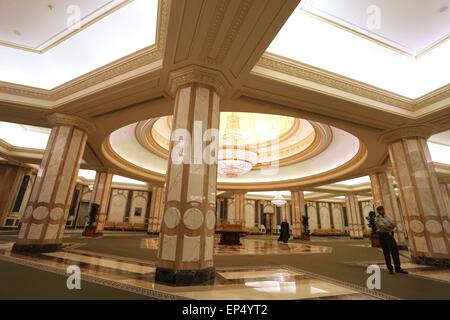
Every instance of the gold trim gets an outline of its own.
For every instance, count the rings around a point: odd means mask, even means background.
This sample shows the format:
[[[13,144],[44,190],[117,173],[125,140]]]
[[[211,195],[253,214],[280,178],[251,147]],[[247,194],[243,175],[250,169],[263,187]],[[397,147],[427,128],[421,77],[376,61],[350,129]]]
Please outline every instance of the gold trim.
[[[255,191],[288,189],[297,187],[301,188],[307,185],[313,186],[334,179],[336,179],[361,166],[367,158],[368,154],[367,149],[363,142],[360,140],[360,146],[358,151],[353,158],[340,166],[330,170],[318,174],[291,180],[251,183],[227,183],[217,184],[217,190],[251,190]],[[109,137],[104,140],[101,147],[103,156],[114,165],[125,171],[141,178],[154,180],[150,182],[160,182],[164,183],[166,179],[166,175],[156,173],[133,164],[120,157],[113,149],[110,144]]]
[[[278,161],[278,166],[286,166],[301,160],[306,160],[320,153],[329,146],[333,138],[333,134],[331,129],[328,125],[324,125],[313,121],[304,120],[310,123],[314,130],[313,135],[314,133],[313,141],[305,148],[298,152],[277,160],[261,163],[259,163],[252,168],[255,169],[270,167],[272,163]],[[153,126],[160,118],[141,121],[137,124],[134,131],[136,139],[141,145],[141,146],[160,157],[167,160],[169,155],[169,151],[158,143],[153,135],[154,133]],[[283,136],[280,143],[282,143],[291,137],[300,127],[300,119],[295,118],[294,124]],[[305,140],[311,138],[309,136],[292,146],[285,147],[278,153],[282,153],[285,150],[293,148],[297,145],[302,144]],[[162,139],[168,140],[162,137]]]
[[[61,34],[67,31],[70,28],[67,28],[53,36],[37,46],[38,47],[33,48],[4,41],[0,41],[0,46],[5,46],[24,51],[31,52],[38,54],[43,54],[53,48],[66,41],[74,36],[78,33],[84,30],[122,8],[134,1],[135,0],[125,0],[91,20],[82,25],[81,27],[56,40],[45,47],[41,49],[36,49],[51,41],[52,39],[56,38]],[[88,16],[84,17],[83,21],[90,16],[94,15],[105,7],[109,5],[115,1],[111,0],[111,1],[90,13]]]
[[[170,5],[171,0],[159,0],[158,7],[158,18],[156,43],[89,72],[49,90],[6,82],[0,81],[0,93],[10,94],[33,98],[42,99],[48,101],[55,102],[70,95],[139,68],[150,64],[162,59],[166,44]]]
[[[413,106],[414,100],[358,81],[315,67],[294,60],[270,53],[265,53],[256,65],[274,71],[279,72],[299,78],[307,80],[337,89],[350,93],[411,111],[414,111]]]
[[[450,93],[450,84],[443,86],[415,99],[408,98],[392,92],[349,78],[291,59],[274,54],[265,52],[255,67],[258,66],[263,68],[320,84],[349,93],[400,108],[413,112],[419,110],[449,97]],[[252,71],[255,75],[259,75],[259,73]]]

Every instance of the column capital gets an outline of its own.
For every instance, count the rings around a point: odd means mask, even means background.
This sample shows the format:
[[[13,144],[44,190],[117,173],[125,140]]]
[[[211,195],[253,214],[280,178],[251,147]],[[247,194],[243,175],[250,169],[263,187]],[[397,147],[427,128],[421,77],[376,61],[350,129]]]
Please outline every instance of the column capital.
[[[386,166],[377,166],[369,168],[364,171],[365,174],[370,176],[371,175],[381,173],[385,173],[388,169],[388,167]]]
[[[304,190],[302,188],[298,187],[292,187],[294,188],[290,188],[289,191],[292,192],[304,192]]]
[[[85,119],[78,116],[71,115],[62,113],[50,113],[46,117],[50,124],[54,126],[61,125],[74,126],[84,131],[88,134],[93,133],[96,129],[95,125],[90,121]]]
[[[414,137],[428,139],[433,133],[436,129],[435,127],[428,125],[412,125],[393,129],[385,131],[380,137],[380,142],[387,144],[400,140],[404,138],[410,138]]]
[[[199,66],[194,65],[190,65],[181,69],[171,72],[169,76],[168,90],[171,95],[175,96],[177,91],[180,87],[195,83],[197,83],[213,87],[217,92],[221,96],[223,96],[227,90],[228,84],[225,78],[222,73],[211,69]]]

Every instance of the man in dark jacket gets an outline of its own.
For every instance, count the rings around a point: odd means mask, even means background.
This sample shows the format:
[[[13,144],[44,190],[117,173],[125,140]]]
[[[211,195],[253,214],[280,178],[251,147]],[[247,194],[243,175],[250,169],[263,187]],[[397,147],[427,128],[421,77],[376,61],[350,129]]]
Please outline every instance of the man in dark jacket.
[[[289,225],[285,217],[284,217],[280,227],[280,235],[278,239],[278,241],[282,241],[285,243],[287,243],[290,236]]]

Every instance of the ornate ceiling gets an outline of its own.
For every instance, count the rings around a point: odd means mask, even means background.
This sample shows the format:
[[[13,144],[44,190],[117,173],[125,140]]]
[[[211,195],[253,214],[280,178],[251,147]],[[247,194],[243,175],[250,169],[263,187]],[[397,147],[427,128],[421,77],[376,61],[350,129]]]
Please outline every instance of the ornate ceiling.
[[[366,156],[366,149],[356,137],[342,130],[319,123],[296,118],[266,114],[250,113],[233,113],[242,118],[244,141],[251,144],[251,148],[259,154],[259,161],[252,171],[242,176],[235,178],[219,176],[218,181],[222,189],[241,188],[269,189],[276,185],[282,186],[309,182],[326,177],[327,173],[342,174],[354,166],[358,166]],[[167,168],[168,148],[171,130],[171,121],[167,116],[162,118],[146,120],[123,127],[113,132],[103,145],[104,156],[121,168],[163,182]],[[221,124],[225,122],[230,113],[221,113]],[[220,128],[222,137],[224,127]]]
[[[38,20],[15,18],[16,26],[3,19],[2,32],[13,32],[10,39],[0,33],[0,39],[33,48],[51,38],[48,49],[43,53],[0,44],[0,120],[41,127],[50,127],[44,116],[51,111],[78,115],[95,123],[97,131],[89,136],[83,163],[84,168],[112,168],[116,173],[150,181],[160,182],[165,171],[169,125],[174,103],[170,82],[171,76],[189,66],[195,66],[222,78],[224,83],[221,112],[261,113],[260,124],[270,113],[274,129],[259,137],[257,127],[251,123],[241,127],[248,128],[249,143],[271,138],[271,133],[284,137],[279,160],[283,165],[278,176],[279,186],[301,184],[313,187],[363,175],[365,169],[385,163],[387,156],[386,146],[378,140],[384,131],[402,126],[426,123],[435,128],[435,133],[450,130],[449,105],[450,101],[447,24],[443,27],[441,16],[448,17],[448,10],[436,7],[437,1],[422,2],[417,12],[393,9],[392,1],[370,1],[385,11],[386,24],[379,30],[364,30],[360,3],[344,0],[342,8],[334,6],[332,1],[267,0],[255,1],[197,0],[136,0],[132,1],[70,1],[83,7],[83,26],[78,33],[67,36],[59,18],[47,22],[48,7],[36,8]],[[23,149],[8,143],[0,146],[0,157],[12,161],[31,159]],[[398,24],[391,25],[394,20],[406,21],[404,14],[416,14],[419,29],[428,31],[420,34]],[[112,136],[127,142],[117,153],[125,152],[126,164],[112,157]],[[273,184],[255,176],[253,171],[246,176],[247,183],[259,183],[268,190]],[[421,54],[414,58],[394,46],[392,41]],[[222,179],[229,188],[241,188],[236,183]],[[28,6],[30,2],[18,1],[15,5]],[[14,41],[18,27],[23,35]],[[43,6],[43,2],[37,1],[32,5]],[[55,11],[62,15],[59,7],[55,5]],[[33,163],[39,162],[37,151]],[[438,39],[439,45],[429,47]]]

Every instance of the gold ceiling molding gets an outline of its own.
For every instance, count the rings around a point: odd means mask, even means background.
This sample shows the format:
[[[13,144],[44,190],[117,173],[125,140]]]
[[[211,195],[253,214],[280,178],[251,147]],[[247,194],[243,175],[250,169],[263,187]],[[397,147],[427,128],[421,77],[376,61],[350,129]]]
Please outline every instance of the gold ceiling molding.
[[[367,158],[367,148],[360,140],[360,146],[356,155],[349,161],[331,170],[302,178],[275,182],[241,183],[217,183],[217,189],[226,190],[252,190],[256,191],[265,190],[278,190],[294,188],[301,188],[306,185],[314,185],[322,183],[327,180],[336,179],[360,167]],[[142,168],[127,161],[121,157],[115,152],[110,143],[108,137],[102,144],[101,150],[103,155],[110,163],[124,171],[142,178],[146,181],[153,183],[165,183],[166,175],[157,173],[147,169]]]
[[[380,142],[387,144],[400,140],[404,138],[411,138],[413,137],[427,139],[436,131],[436,127],[429,125],[412,125],[398,128],[385,131],[380,137]]]
[[[38,54],[42,54],[46,52],[60,44],[65,41],[71,38],[78,33],[86,29],[90,26],[101,20],[132,2],[134,0],[127,0],[118,4],[102,14],[90,21],[84,24],[79,28],[76,29],[59,39],[51,43],[45,47],[41,49],[35,49],[43,46],[43,44],[48,43],[54,36],[36,47],[37,48],[32,48],[4,41],[0,41],[0,46],[5,46],[25,51],[32,52]],[[95,10],[91,15],[96,12],[100,10],[107,5],[109,5],[112,1]],[[62,33],[68,29],[67,27],[64,31],[58,33],[58,34]]]
[[[139,68],[153,63],[162,59],[166,43],[171,0],[159,0],[156,44],[152,45],[83,75],[51,90],[42,89],[0,81],[0,93],[3,93],[45,100],[55,102],[58,100],[116,77]]]
[[[310,81],[341,90],[353,94],[357,95],[394,106],[410,111],[414,111],[414,100],[356,81],[324,70],[307,65],[291,59],[286,58],[273,54],[265,53],[256,65],[274,71],[282,73]]]
[[[110,143],[109,136],[102,144],[101,149],[102,155],[112,164],[117,167],[126,172],[131,173],[140,177],[144,177],[146,182],[156,182],[156,183],[160,182],[164,183],[166,177],[165,175],[156,173],[133,164],[127,161],[121,157],[115,152]]]
[[[151,119],[138,122],[134,130],[135,136],[139,144],[146,149],[149,150],[159,156],[159,157],[167,159],[168,157],[168,151],[157,142],[154,140],[152,133],[152,129],[154,125],[160,118]],[[160,137],[164,139],[166,138]]]
[[[29,158],[43,157],[44,150],[31,148],[21,147],[16,147],[1,139],[0,140],[0,157],[6,156],[15,158],[16,157],[25,158],[23,157]]]
[[[312,121],[307,121],[312,125],[314,129],[313,141],[309,145],[306,149],[304,149],[298,153],[292,155],[288,157],[280,159],[279,163],[280,167],[289,165],[300,161],[304,161],[309,159],[323,152],[331,143],[333,139],[333,133],[330,126],[322,124]],[[262,163],[255,165],[254,169],[270,167],[270,163]]]
[[[280,159],[262,163],[258,163],[253,169],[255,170],[270,167],[274,161],[278,161],[278,165],[281,167],[309,159],[323,152],[331,143],[333,139],[333,134],[331,128],[327,125],[311,121],[307,121],[312,125],[314,132],[303,140],[279,150]],[[152,128],[160,118],[156,118],[138,122],[134,131],[136,139],[142,147],[162,158],[167,160],[169,155],[167,148],[161,145],[161,140],[165,142],[167,146],[170,142],[167,138],[162,136],[157,137],[153,136],[158,133]],[[295,131],[289,129],[280,139],[281,144],[294,135]],[[298,131],[300,127],[300,120],[296,119],[294,127]],[[297,149],[301,151],[292,154],[292,149]],[[288,156],[283,156],[283,154],[291,154]]]
[[[216,57],[211,57],[211,50],[217,38],[217,36],[224,18],[226,9],[228,7],[229,1],[225,0],[219,0],[216,6],[214,17],[210,25],[204,48],[201,55],[204,56],[207,63],[215,65],[219,65],[223,62],[231,47],[243,23],[245,18],[249,12],[254,1],[254,0],[241,0],[239,6],[230,26],[226,33],[225,38],[221,45]]]
[[[271,70],[314,82],[367,98],[383,103],[404,109],[413,112],[443,100],[450,96],[450,85],[448,84],[425,95],[416,99],[407,98],[382,89],[377,88],[348,78],[298,62],[294,60],[286,58],[273,54],[265,53],[256,66],[258,66]]]
[[[444,86],[425,95],[415,100],[414,103],[415,110],[419,110],[423,108],[450,97],[450,84],[448,84]]]
[[[277,138],[272,140],[263,142],[266,145],[270,145],[276,143],[280,143],[284,142],[288,139],[300,129],[300,119],[291,117],[288,118],[293,118],[293,125],[284,133]],[[149,139],[152,139],[156,142],[161,145],[160,141],[163,142],[163,145],[168,146],[170,141],[164,137],[154,130],[152,130],[151,133],[154,136]],[[167,116],[167,125],[170,130],[172,130],[173,120],[173,116]],[[258,148],[259,143],[254,143],[252,144],[245,144],[252,148]],[[241,112],[235,112],[239,114]],[[159,119],[155,119],[156,121]]]

